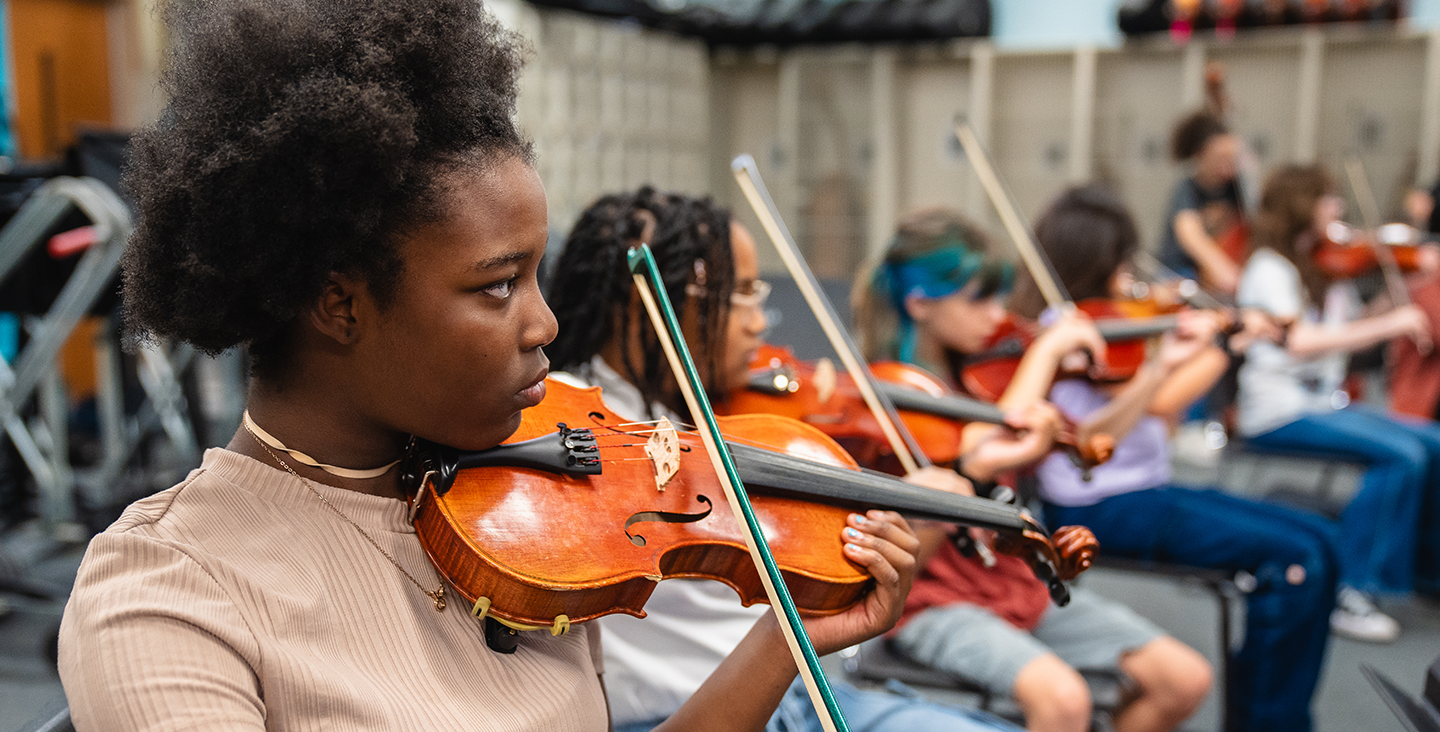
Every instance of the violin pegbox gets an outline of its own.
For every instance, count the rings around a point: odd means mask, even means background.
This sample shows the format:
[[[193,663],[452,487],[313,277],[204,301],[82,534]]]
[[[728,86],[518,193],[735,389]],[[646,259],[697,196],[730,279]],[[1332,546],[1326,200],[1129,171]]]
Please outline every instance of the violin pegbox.
[[[667,418],[662,416],[656,423],[644,449],[653,466],[658,491],[663,491],[680,469],[680,448],[677,430]]]

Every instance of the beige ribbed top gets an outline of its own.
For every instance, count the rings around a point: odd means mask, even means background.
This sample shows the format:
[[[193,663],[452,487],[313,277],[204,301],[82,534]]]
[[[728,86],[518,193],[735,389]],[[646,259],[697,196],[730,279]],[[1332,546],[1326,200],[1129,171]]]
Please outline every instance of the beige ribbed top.
[[[78,730],[486,730],[603,731],[608,723],[597,674],[600,669],[598,631],[586,623],[555,639],[546,632],[525,633],[515,655],[496,655],[485,646],[482,628],[455,600],[439,614],[431,601],[359,534],[287,473],[224,449],[212,449],[184,483],[133,504],[87,551],[60,632],[60,672]],[[438,582],[399,501],[313,484],[429,589]]]

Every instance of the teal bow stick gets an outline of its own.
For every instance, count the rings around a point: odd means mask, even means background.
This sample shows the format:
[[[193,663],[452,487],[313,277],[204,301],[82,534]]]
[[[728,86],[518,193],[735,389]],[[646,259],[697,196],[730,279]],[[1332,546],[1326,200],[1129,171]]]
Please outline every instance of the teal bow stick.
[[[818,716],[826,732],[849,732],[823,670],[817,654],[802,624],[800,616],[771,553],[718,424],[664,286],[652,253],[646,243],[628,250],[628,264],[637,288],[690,411],[697,421],[702,420],[706,429],[698,431],[739,524],[745,527],[746,542],[772,606],[783,613],[782,631],[816,709],[827,712]]]

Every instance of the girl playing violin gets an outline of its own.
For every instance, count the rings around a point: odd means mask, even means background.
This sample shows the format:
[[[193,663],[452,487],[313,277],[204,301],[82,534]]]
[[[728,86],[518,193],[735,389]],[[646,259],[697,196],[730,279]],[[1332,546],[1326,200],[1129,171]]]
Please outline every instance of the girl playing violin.
[[[642,312],[624,261],[629,247],[649,242],[714,401],[721,402],[728,391],[744,389],[768,323],[762,309],[769,288],[759,277],[757,246],[748,231],[712,200],[665,193],[644,186],[635,192],[604,196],[583,213],[569,235],[554,268],[549,297],[559,322],[559,334],[548,350],[563,379],[602,387],[605,403],[623,419],[639,421],[664,417],[689,423],[674,380]],[[638,732],[655,728],[690,698],[767,611],[763,606],[743,607],[730,586],[704,580],[673,580],[659,583],[646,606],[647,619],[617,615],[604,618],[606,686],[617,731]],[[1014,729],[1012,725],[987,715],[881,692],[863,692],[848,685],[834,684],[842,709],[852,726],[878,731]],[[796,683],[771,719],[770,730],[794,732],[818,728],[818,720],[803,687]],[[964,492],[970,487],[952,472],[933,468],[910,479],[928,487]]]
[[[1210,690],[1211,667],[1198,653],[1168,636],[1125,606],[1078,589],[1064,608],[1048,607],[1041,589],[1025,569],[1001,556],[994,568],[960,552],[941,531],[920,528],[922,570],[909,596],[896,640],[901,650],[922,663],[978,680],[989,688],[1009,693],[1019,702],[1030,730],[1083,730],[1089,728],[1091,704],[1088,687],[1075,668],[1120,669],[1137,683],[1138,695],[1114,718],[1117,730],[1172,730],[1192,714]],[[953,213],[939,209],[914,213],[903,222],[882,262],[857,284],[862,339],[873,358],[897,358],[934,369],[956,384],[966,356],[981,352],[1006,316],[1002,303],[1012,279],[1011,265],[996,253],[988,237]],[[1033,342],[1000,404],[1011,409],[1055,413],[1042,399],[1063,357],[1083,347],[1103,356],[1105,342],[1084,317],[1068,317],[1048,329]],[[1046,452],[986,450],[1003,428],[970,424],[961,453],[976,453],[963,463],[968,476],[987,482],[1000,473],[1035,464]],[[984,460],[985,452],[1002,453]]]
[[[1175,161],[1187,166],[1187,174],[1175,187],[1165,215],[1159,258],[1166,267],[1184,277],[1199,279],[1206,286],[1224,294],[1233,294],[1238,282],[1240,252],[1228,253],[1222,239],[1243,225],[1243,204],[1237,176],[1237,160],[1241,149],[1239,140],[1219,117],[1209,111],[1201,111],[1187,117],[1177,124],[1172,134],[1171,153]]]
[[[1119,441],[1111,461],[1094,469],[1089,481],[1063,462],[1048,459],[1038,471],[1048,521],[1081,522],[1095,530],[1106,552],[1117,556],[1247,572],[1257,578],[1257,587],[1248,597],[1245,644],[1232,661],[1229,702],[1230,728],[1241,730],[1309,730],[1309,703],[1318,680],[1328,636],[1327,619],[1334,602],[1337,554],[1330,525],[1322,519],[1284,507],[1241,499],[1212,489],[1181,488],[1172,484],[1167,426],[1224,373],[1230,358],[1214,343],[1218,324],[1209,312],[1182,312],[1177,330],[1162,339],[1140,371],[1127,383],[1109,388],[1078,379],[1058,382],[1049,392],[1051,400],[1086,429],[1104,429]],[[1132,217],[1120,201],[1100,186],[1067,190],[1052,203],[1036,224],[1036,235],[1064,286],[1078,299],[1111,296],[1139,242]]]
[[[448,597],[410,525],[395,461],[413,436],[472,450],[494,446],[518,428],[521,411],[544,398],[547,361],[542,349],[556,334],[556,321],[540,295],[535,274],[547,239],[546,203],[529,144],[513,122],[523,43],[471,0],[300,2],[292,0],[216,0],[170,5],[166,15],[172,45],[164,82],[170,101],[159,123],[138,136],[128,180],[140,220],[126,256],[124,290],[129,325],[141,334],[186,341],[209,353],[248,344],[253,364],[245,426],[181,484],[133,504],[87,551],[61,629],[59,669],[78,730],[606,730],[599,630],[583,623],[562,635],[524,633],[513,656],[489,651],[481,624]],[[773,616],[766,614],[664,727],[678,729],[761,730],[797,672]],[[807,622],[817,648],[829,653],[891,627],[911,579],[915,538],[902,520],[874,512],[842,534],[847,556],[875,577],[875,590],[848,612]]]
[[[1342,612],[1335,617],[1335,630],[1360,639],[1387,641],[1398,637],[1398,623],[1375,609],[1366,593],[1402,593],[1417,589],[1440,592],[1440,547],[1437,494],[1440,489],[1440,429],[1433,421],[1395,417],[1348,403],[1340,391],[1348,353],[1396,338],[1429,338],[1430,323],[1419,307],[1408,305],[1363,318],[1356,288],[1348,281],[1331,281],[1312,260],[1309,253],[1344,207],[1328,174],[1318,166],[1285,166],[1274,172],[1266,182],[1256,223],[1255,247],[1246,264],[1238,297],[1240,304],[1298,320],[1284,346],[1258,342],[1249,349],[1240,377],[1238,428],[1256,446],[1353,459],[1367,465],[1359,491],[1342,514]]]

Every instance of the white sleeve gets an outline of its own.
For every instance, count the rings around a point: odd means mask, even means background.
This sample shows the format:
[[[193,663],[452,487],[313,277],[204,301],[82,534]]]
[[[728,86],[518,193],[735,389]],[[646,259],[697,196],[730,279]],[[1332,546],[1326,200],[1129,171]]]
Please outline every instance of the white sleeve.
[[[1299,318],[1304,310],[1303,292],[1298,270],[1289,261],[1269,250],[1263,249],[1255,252],[1248,260],[1242,273],[1236,297],[1237,305],[1263,310],[1279,318]]]

